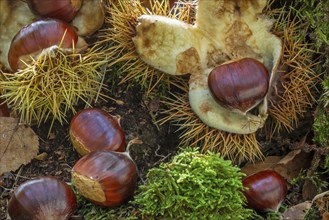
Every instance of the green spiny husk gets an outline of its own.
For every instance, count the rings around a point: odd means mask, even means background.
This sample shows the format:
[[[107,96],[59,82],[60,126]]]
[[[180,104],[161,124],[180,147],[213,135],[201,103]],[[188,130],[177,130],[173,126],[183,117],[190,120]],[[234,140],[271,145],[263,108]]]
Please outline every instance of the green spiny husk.
[[[105,60],[99,60],[101,52],[95,48],[89,49],[82,54],[74,51],[65,52],[60,48],[55,48],[48,53],[44,53],[35,59],[32,58],[32,63],[25,63],[26,67],[14,73],[3,73],[3,79],[0,83],[0,88],[2,88],[3,92],[1,97],[5,99],[9,106],[20,115],[20,122],[29,124],[35,121],[39,124],[51,118],[53,123],[55,119],[62,123],[67,121],[66,117],[69,112],[75,113],[75,105],[81,100],[89,106],[93,99],[99,95],[103,97],[100,92],[102,85],[101,81],[104,75],[100,70],[101,66],[105,64]]]

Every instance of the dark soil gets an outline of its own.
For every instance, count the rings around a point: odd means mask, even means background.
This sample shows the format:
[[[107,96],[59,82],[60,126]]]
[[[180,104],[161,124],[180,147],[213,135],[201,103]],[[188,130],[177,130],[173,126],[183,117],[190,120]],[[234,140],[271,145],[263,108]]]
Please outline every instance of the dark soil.
[[[109,94],[116,100],[123,101],[124,104],[118,104],[114,100],[100,101],[93,106],[109,111],[113,115],[117,115],[121,117],[120,123],[124,130],[127,144],[131,140],[137,138],[143,143],[131,145],[129,151],[132,158],[135,161],[139,171],[139,184],[143,183],[148,169],[160,163],[169,159],[171,155],[175,154],[178,143],[178,138],[172,127],[168,124],[159,126],[154,123],[154,112],[159,106],[160,102],[156,99],[149,99],[144,96],[144,92],[137,86],[126,90],[125,85],[121,85]],[[73,147],[68,136],[69,124],[61,125],[56,121],[49,136],[48,135],[50,124],[43,124],[39,127],[35,125],[31,127],[39,137],[40,146],[39,150],[39,154],[43,153],[47,154],[46,158],[42,160],[33,159],[29,164],[20,167],[18,171],[12,173],[8,173],[1,177],[5,187],[0,188],[1,201],[0,199],[0,219],[7,219],[6,207],[14,188],[26,180],[41,176],[51,175],[70,183],[70,172],[75,163],[80,157]],[[85,108],[82,105],[78,110]],[[67,118],[71,119],[73,115]]]

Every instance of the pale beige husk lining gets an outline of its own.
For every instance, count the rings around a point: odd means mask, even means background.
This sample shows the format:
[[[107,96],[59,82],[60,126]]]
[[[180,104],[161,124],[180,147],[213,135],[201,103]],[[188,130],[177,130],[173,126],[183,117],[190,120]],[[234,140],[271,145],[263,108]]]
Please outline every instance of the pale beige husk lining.
[[[261,13],[266,4],[266,0],[210,0],[204,1],[198,1],[196,21],[194,25],[187,24],[177,20],[162,16],[152,15],[143,15],[139,17],[139,22],[136,28],[137,33],[134,42],[138,53],[143,61],[156,68],[168,74],[175,75],[191,74],[189,85],[189,101],[192,109],[204,123],[211,127],[228,132],[240,134],[246,134],[253,133],[263,126],[267,116],[267,101],[266,97],[257,107],[257,113],[243,113],[225,108],[219,105],[213,98],[208,87],[207,81],[210,71],[216,66],[228,61],[245,57],[250,57],[258,60],[264,64],[270,73],[270,88],[274,81],[276,72],[280,59],[282,48],[281,40],[270,32],[273,22]]]

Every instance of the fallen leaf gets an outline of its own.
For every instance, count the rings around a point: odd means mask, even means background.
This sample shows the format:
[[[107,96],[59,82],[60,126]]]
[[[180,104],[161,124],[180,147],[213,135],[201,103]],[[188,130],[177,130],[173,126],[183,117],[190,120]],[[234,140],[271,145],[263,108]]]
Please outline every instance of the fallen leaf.
[[[240,170],[248,176],[261,171],[270,169],[272,170],[275,165],[280,161],[282,157],[278,156],[267,156],[263,161],[259,161],[254,163],[248,163],[244,166]]]
[[[317,195],[313,198],[312,202],[315,202],[319,210],[323,220],[329,220],[329,191],[328,191],[321,193]]]
[[[38,153],[39,144],[38,137],[30,127],[23,125],[18,124],[18,120],[16,118],[6,117],[0,117],[0,175],[5,172],[14,171],[22,165],[29,163]]]
[[[318,188],[310,179],[305,179],[305,182],[304,182],[302,190],[303,200],[310,200],[314,198],[317,194],[319,189]]]
[[[310,201],[305,201],[305,202],[298,204],[287,209],[282,215],[283,219],[285,220],[289,220],[304,219],[304,218],[311,207],[312,206],[312,202]]]
[[[313,153],[308,153],[298,149],[299,150],[294,150],[290,152],[276,164],[273,168],[276,172],[280,173],[285,179],[290,180],[291,180],[298,176],[301,170],[303,169],[307,169],[311,166],[312,156],[313,158]]]

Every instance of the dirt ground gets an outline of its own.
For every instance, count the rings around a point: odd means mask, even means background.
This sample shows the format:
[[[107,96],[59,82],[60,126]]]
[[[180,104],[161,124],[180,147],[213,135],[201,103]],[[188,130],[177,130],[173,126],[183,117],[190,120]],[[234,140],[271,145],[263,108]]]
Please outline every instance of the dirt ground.
[[[92,107],[98,107],[108,111],[113,115],[117,115],[121,117],[120,123],[124,130],[127,144],[131,140],[137,138],[143,142],[140,144],[136,144],[131,146],[129,151],[132,158],[135,161],[139,171],[139,181],[140,185],[144,181],[147,170],[170,158],[176,152],[178,143],[178,138],[174,128],[170,125],[166,124],[159,126],[153,123],[155,119],[153,113],[160,105],[159,100],[146,98],[143,91],[137,86],[131,88],[127,90],[125,85],[121,85],[111,93],[111,97],[117,100],[123,101],[123,104],[118,105],[116,101],[110,100],[98,102]],[[20,167],[19,171],[3,175],[1,181],[5,184],[0,189],[1,200],[0,201],[0,219],[7,219],[6,209],[8,201],[14,187],[29,179],[41,176],[55,176],[64,181],[70,182],[70,172],[72,167],[79,158],[79,156],[73,147],[69,139],[68,132],[69,124],[60,125],[57,121],[48,138],[49,124],[43,124],[39,127],[35,125],[31,127],[39,137],[40,146],[39,153],[48,155],[42,160],[33,159],[29,164]],[[74,116],[68,116],[69,119]],[[84,105],[79,108],[83,109]]]

